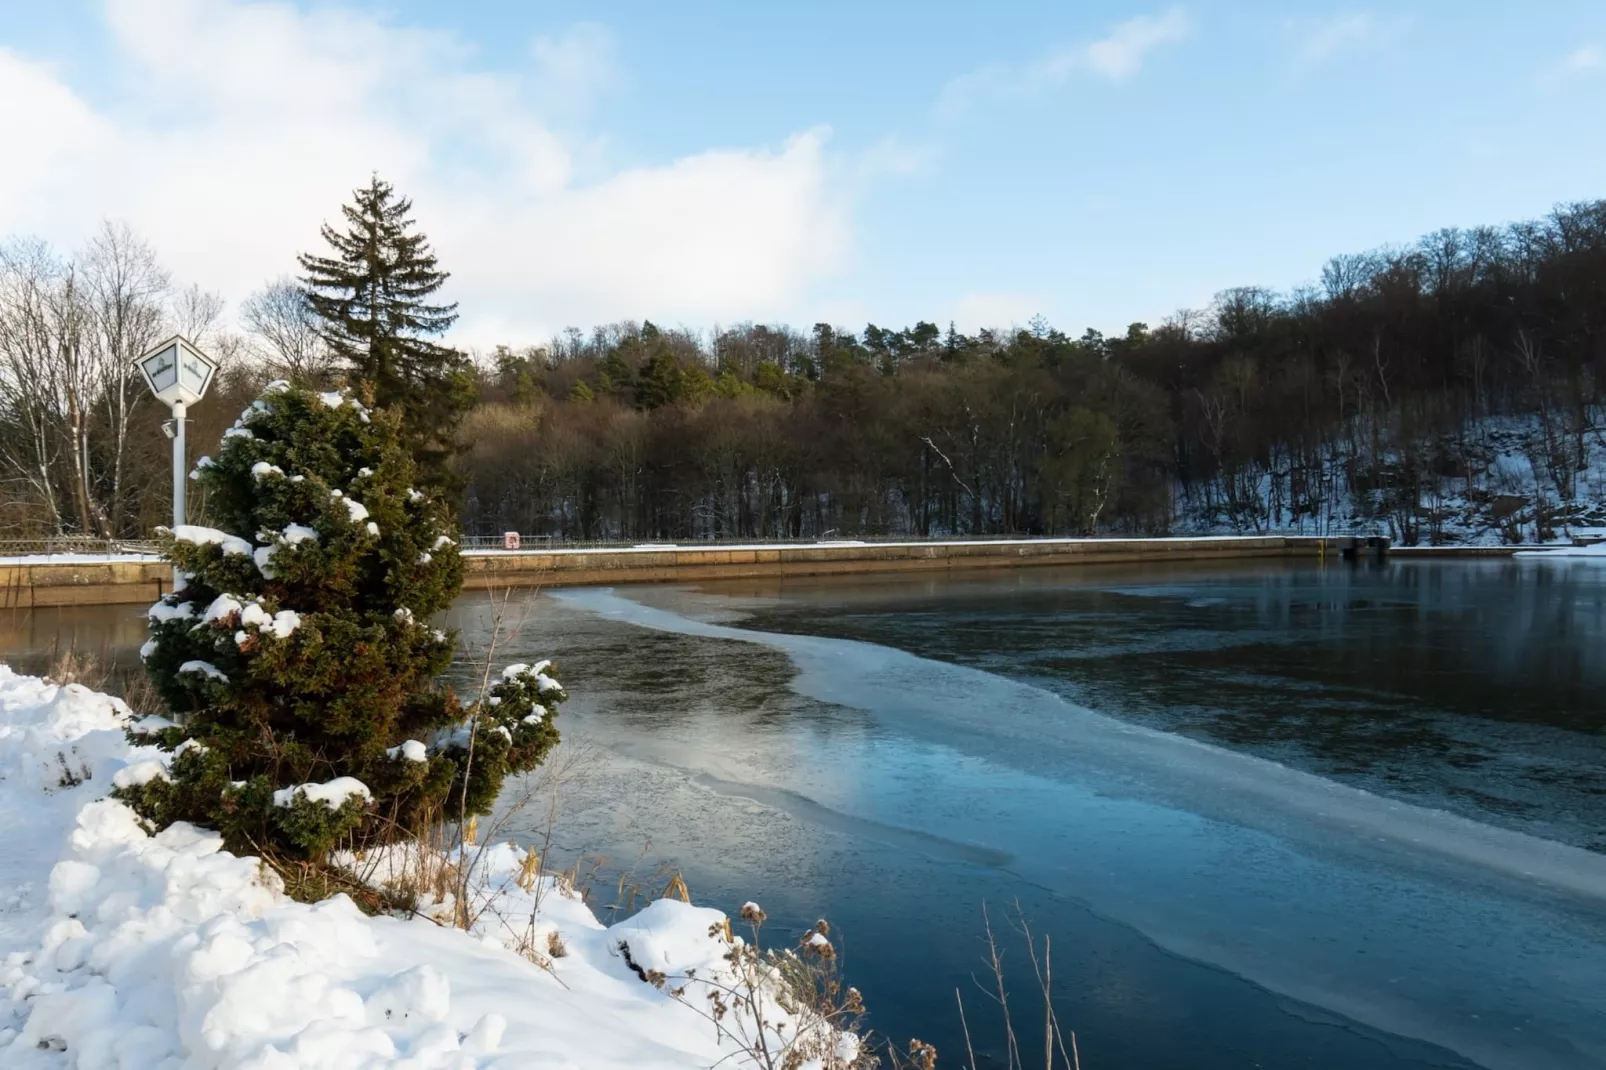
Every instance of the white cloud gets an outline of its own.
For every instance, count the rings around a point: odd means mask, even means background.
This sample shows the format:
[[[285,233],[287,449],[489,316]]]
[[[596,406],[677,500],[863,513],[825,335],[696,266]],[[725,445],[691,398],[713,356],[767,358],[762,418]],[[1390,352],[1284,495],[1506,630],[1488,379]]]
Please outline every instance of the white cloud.
[[[941,154],[936,144],[924,141],[912,142],[890,135],[869,146],[857,156],[855,174],[864,183],[885,176],[911,176],[930,173]]]
[[[1402,19],[1382,18],[1370,12],[1350,12],[1326,18],[1289,22],[1287,28],[1294,42],[1294,59],[1299,66],[1315,66],[1343,54],[1375,48],[1393,41],[1405,30],[1407,23]]]
[[[1019,64],[987,64],[958,77],[946,85],[939,99],[939,111],[953,114],[988,99],[1027,97],[1058,88],[1080,73],[1122,82],[1138,72],[1149,53],[1162,46],[1182,40],[1192,32],[1192,22],[1182,8],[1172,8],[1160,14],[1138,16],[1115,25],[1104,38],[1059,48],[1033,61]]]
[[[8,146],[8,160],[0,169],[0,213],[8,206],[22,206],[48,194],[53,177],[78,171],[96,156],[96,147],[107,143],[111,133],[91,110],[61,83],[56,73],[48,65],[33,63],[5,48],[0,48],[0,143]]]
[[[1016,293],[972,293],[961,297],[952,310],[951,318],[957,328],[965,333],[973,333],[982,329],[1007,329],[1026,326],[1042,309],[1041,301],[1031,295]]]
[[[1534,84],[1542,90],[1561,91],[1578,82],[1596,78],[1606,73],[1606,49],[1597,43],[1589,42],[1580,45],[1541,68],[1534,77]]]
[[[576,180],[573,144],[547,124],[551,93],[583,100],[612,83],[611,39],[591,26],[533,44],[531,70],[485,70],[462,43],[448,34],[399,27],[355,12],[243,0],[108,0],[106,21],[114,64],[107,74],[113,90],[99,103],[44,64],[0,49],[0,145],[29,147],[0,167],[0,235],[29,232],[70,247],[107,217],[125,220],[151,240],[175,274],[237,300],[268,278],[295,270],[295,254],[318,245],[317,229],[376,170],[416,200],[415,214],[453,276],[448,295],[462,302],[459,342],[527,342],[564,325],[651,316],[692,323],[779,315],[793,310],[814,283],[839,268],[850,242],[847,196],[821,130],[795,132],[774,146],[724,148]]]
[[[570,323],[585,325],[626,316],[695,323],[762,317],[779,312],[813,280],[829,273],[846,251],[847,221],[825,194],[824,132],[796,134],[777,151],[721,150],[685,158],[663,167],[628,171],[592,187],[566,189],[527,205],[518,216],[508,219],[499,200],[484,197],[477,206],[464,203],[432,229],[444,263],[456,265],[456,281],[488,310],[513,310],[541,298],[546,307],[531,308],[532,320],[552,329]],[[465,315],[464,332],[480,338],[473,315]],[[566,310],[560,323],[548,309]]]
[[[1140,16],[1117,25],[1107,37],[1089,44],[1080,50],[1080,60],[1088,69],[1112,79],[1124,79],[1137,71],[1148,53],[1161,45],[1181,40],[1190,32],[1191,24],[1185,12],[1179,8],[1174,8],[1159,16]]]
[[[620,75],[613,35],[605,26],[595,23],[579,23],[559,35],[538,37],[531,46],[531,54],[535,62],[536,95],[551,111],[570,112],[584,111],[594,104],[598,96],[618,83]]]
[[[1560,65],[1561,71],[1568,74],[1575,74],[1606,71],[1606,51],[1596,44],[1589,44],[1581,47],[1566,56]]]

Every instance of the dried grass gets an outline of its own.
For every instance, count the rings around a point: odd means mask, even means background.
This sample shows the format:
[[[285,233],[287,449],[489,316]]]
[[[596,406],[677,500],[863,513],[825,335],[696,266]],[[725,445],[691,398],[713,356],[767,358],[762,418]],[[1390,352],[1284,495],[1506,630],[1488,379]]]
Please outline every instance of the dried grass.
[[[70,645],[64,649],[58,646],[53,649],[44,677],[49,682],[57,684],[80,684],[91,689],[121,698],[136,715],[166,714],[166,707],[142,666],[135,669],[117,667],[103,652],[86,651]]]

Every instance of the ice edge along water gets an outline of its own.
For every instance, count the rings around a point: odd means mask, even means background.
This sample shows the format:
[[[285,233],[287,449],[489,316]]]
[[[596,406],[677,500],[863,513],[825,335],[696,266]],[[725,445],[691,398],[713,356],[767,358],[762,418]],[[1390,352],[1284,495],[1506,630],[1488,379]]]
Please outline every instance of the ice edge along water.
[[[1081,741],[1101,744],[1100,758],[1143,762],[1181,777],[1219,780],[1251,801],[1297,809],[1314,822],[1382,840],[1388,840],[1590,900],[1606,901],[1606,855],[1468,819],[1459,815],[1384,797],[1262,758],[1232,751],[1202,741],[1126,722],[1074,704],[1051,692],[986,672],[924,659],[895,649],[849,640],[752,631],[700,621],[623,598],[610,589],[568,589],[552,592],[554,598],[604,616],[663,631],[770,646],[790,654],[804,674],[797,682],[798,689],[811,697],[825,697],[816,677],[828,664],[838,673],[853,666],[855,652],[869,652],[879,667],[891,662],[924,663],[932,680],[966,677],[986,687],[1031,693],[1047,705],[1061,709]],[[843,702],[845,695],[833,688],[827,701]],[[930,703],[932,714],[956,703]]]
[[[967,734],[1015,732],[1035,753],[1047,739],[1076,761],[1070,774],[1100,796],[1133,798],[1210,822],[1249,829],[1327,862],[1334,876],[1357,864],[1383,873],[1398,867],[1411,890],[1432,889],[1400,915],[1486,903],[1492,893],[1500,911],[1538,905],[1524,924],[1541,926],[1550,906],[1595,917],[1606,898],[1606,856],[1374,794],[1266,760],[1098,714],[1030,684],[872,644],[824,637],[751,631],[694,619],[627,599],[607,589],[566,589],[551,594],[563,603],[604,617],[655,630],[762,645],[785,652],[799,671],[792,689],[815,700],[852,707],[964,746]],[[1545,1042],[1522,1036],[1519,1010],[1500,1023],[1475,1021],[1476,1011],[1416,1007],[1409,990],[1385,988],[1397,982],[1357,973],[1343,984],[1325,971],[1340,961],[1330,955],[1299,965],[1278,959],[1281,947],[1268,937],[1259,950],[1213,940],[1197,918],[1163,917],[1159,897],[1140,905],[1111,897],[1106,887],[1087,901],[1098,912],[1138,929],[1162,947],[1383,1031],[1436,1043],[1487,1066],[1520,1070],[1606,1065],[1606,1032],[1589,1023],[1588,994],[1562,993],[1548,1019],[1531,1023],[1538,1034],[1551,1027],[1558,1035]],[[1481,981],[1495,1003],[1502,985],[1520,982],[1497,971]],[[1490,934],[1520,942],[1521,932]],[[1453,978],[1442,993],[1455,996]],[[1403,967],[1422,965],[1402,956]]]

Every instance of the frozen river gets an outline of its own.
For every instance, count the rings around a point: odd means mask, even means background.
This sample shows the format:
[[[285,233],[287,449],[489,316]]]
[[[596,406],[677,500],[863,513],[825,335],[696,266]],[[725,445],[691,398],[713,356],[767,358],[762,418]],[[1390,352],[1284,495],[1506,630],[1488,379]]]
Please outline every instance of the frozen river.
[[[586,743],[590,764],[564,791],[552,831],[556,857],[602,856],[592,899],[606,908],[622,870],[649,885],[662,861],[683,872],[696,900],[729,910],[756,898],[782,934],[828,916],[880,1031],[934,1041],[950,1067],[964,1062],[953,991],[962,991],[979,1055],[999,1050],[979,977],[983,903],[999,925],[1016,904],[1053,943],[1057,1007],[1089,1068],[1482,1067],[1521,1070],[1606,1067],[1606,566],[1461,561],[1396,563],[1379,569],[1287,564],[1117,567],[762,585],[515,592],[504,616],[520,618],[498,661],[555,656],[574,697],[562,716],[567,739]],[[141,638],[138,617],[43,612],[13,617],[9,644],[21,667],[60,635],[124,655]],[[488,597],[464,597],[451,614],[471,648],[482,646],[496,607]],[[537,804],[518,819],[522,838],[539,837],[547,813]]]
[[[1162,1067],[1479,1066],[1528,1070],[1606,1066],[1606,740],[1602,734],[1606,673],[1606,568],[1456,562],[1363,569],[1282,566],[1085,570],[741,588],[573,590],[542,596],[522,631],[520,653],[557,652],[577,695],[571,726],[600,747],[600,763],[557,837],[630,867],[670,858],[701,897],[730,909],[751,896],[796,928],[822,913],[838,924],[877,1025],[895,1036],[918,1035],[958,1054],[953,988],[964,991],[974,1030],[987,1002],[975,988],[982,902],[996,914],[1015,903],[1054,941],[1061,1013],[1093,1065]]]

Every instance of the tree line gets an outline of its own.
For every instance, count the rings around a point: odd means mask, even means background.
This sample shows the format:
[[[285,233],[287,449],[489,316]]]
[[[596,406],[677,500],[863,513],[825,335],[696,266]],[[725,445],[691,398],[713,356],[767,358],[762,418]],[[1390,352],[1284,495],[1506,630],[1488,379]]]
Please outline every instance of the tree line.
[[[1210,307],[1110,336],[1091,330],[1072,338],[1038,319],[1024,329],[966,334],[925,321],[903,329],[741,325],[705,335],[632,322],[564,335],[539,348],[499,349],[479,367],[480,390],[457,465],[465,480],[464,519],[475,532],[511,529],[577,539],[669,539],[844,536],[1159,533],[1178,530],[1341,532],[1381,528],[1410,543],[1493,525],[1510,540],[1543,537],[1598,508],[1604,487],[1585,485],[1606,362],[1606,201],[1563,206],[1541,221],[1434,233],[1409,246],[1333,258],[1316,284],[1283,293],[1251,286],[1221,292]],[[1508,472],[1511,456],[1526,464],[1526,479]]]
[[[1249,286],[1221,292],[1210,306],[1107,336],[1091,330],[1074,337],[1044,323],[968,334],[927,321],[904,328],[743,324],[704,332],[625,322],[469,357],[440,343],[456,309],[430,303],[446,277],[410,218],[410,204],[377,178],[344,210],[345,228],[324,227],[328,253],[302,256],[302,276],[272,282],[243,306],[239,334],[220,329],[221,303],[196,290],[174,290],[143,243],[111,226],[82,255],[61,259],[37,243],[10,241],[0,259],[0,503],[8,532],[140,535],[165,509],[165,445],[127,368],[145,340],[180,325],[227,359],[216,397],[196,408],[198,442],[217,432],[269,376],[320,386],[346,381],[403,415],[412,448],[433,480],[456,496],[465,530],[599,540],[1161,533],[1178,530],[1338,532],[1379,527],[1410,543],[1494,526],[1509,540],[1544,537],[1600,507],[1590,451],[1602,445],[1597,420],[1606,347],[1606,200],[1561,206],[1539,221],[1436,232],[1406,246],[1333,257],[1315,283],[1284,292]]]

